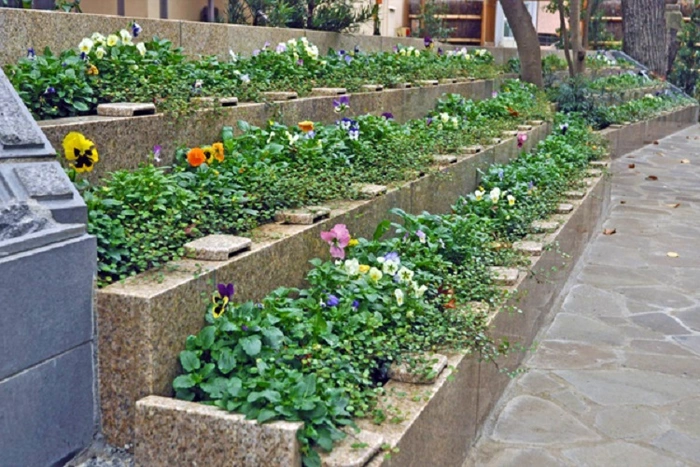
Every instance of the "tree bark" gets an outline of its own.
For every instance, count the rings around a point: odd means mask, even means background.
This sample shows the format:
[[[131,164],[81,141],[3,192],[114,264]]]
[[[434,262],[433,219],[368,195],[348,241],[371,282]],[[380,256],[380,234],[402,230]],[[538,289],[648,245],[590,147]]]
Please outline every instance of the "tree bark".
[[[500,0],[505,16],[512,31],[516,42],[521,66],[521,77],[524,81],[532,83],[541,88],[544,84],[542,74],[541,53],[538,36],[530,14],[522,0]]]
[[[623,30],[623,50],[632,57],[645,65],[658,76],[665,76],[666,68],[666,36],[664,10],[664,0],[622,0]]]
[[[581,0],[570,0],[569,9],[570,7],[570,14],[569,23],[571,35],[570,42],[571,40],[573,66],[575,76],[583,72],[585,68],[585,57],[586,55],[582,45],[581,24]]]
[[[572,60],[570,51],[571,49],[569,37],[566,26],[565,11],[564,0],[557,0],[557,9],[559,14],[560,24],[560,34],[563,40],[564,52],[568,67],[569,71],[569,77],[575,77],[575,71],[574,64]]]

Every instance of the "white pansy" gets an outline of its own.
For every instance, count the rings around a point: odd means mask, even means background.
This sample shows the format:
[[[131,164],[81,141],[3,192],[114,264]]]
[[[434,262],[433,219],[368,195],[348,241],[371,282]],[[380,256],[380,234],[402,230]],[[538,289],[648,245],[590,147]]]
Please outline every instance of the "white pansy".
[[[91,39],[87,38],[85,38],[79,43],[78,47],[80,51],[86,54],[87,54],[92,50],[94,43]]]
[[[136,49],[137,49],[141,56],[145,56],[146,52],[147,52],[145,44],[140,42],[136,45]]]
[[[383,276],[383,274],[380,270],[375,267],[372,267],[369,272],[368,274],[370,278],[371,279],[376,282],[380,280]]]
[[[394,294],[398,305],[401,306],[404,304],[404,295],[403,291],[399,289],[395,289]]]
[[[485,193],[485,191],[477,189],[474,193],[474,197],[476,201],[480,201],[482,200]]]
[[[119,35],[121,39],[124,44],[130,44],[132,39],[132,37],[130,33],[126,29],[122,29],[121,31],[120,29]]]
[[[107,44],[109,47],[113,47],[117,45],[119,41],[119,37],[116,35],[112,34],[107,37]]]
[[[344,264],[344,268],[347,274],[351,276],[355,276],[359,274],[359,269],[360,265],[358,260],[356,259],[352,259],[350,260],[346,260]]]
[[[443,112],[439,114],[439,118],[443,123],[447,123],[450,119],[449,113]]]
[[[417,282],[412,282],[411,285],[413,292],[415,297],[419,298],[422,297],[427,290],[429,288],[425,285],[422,285],[418,286]]]
[[[229,54],[231,58],[231,61],[235,62],[239,59],[238,58],[235,52],[231,49],[229,49]]]
[[[489,196],[491,200],[494,204],[498,203],[499,200],[501,195],[501,191],[500,188],[496,187],[491,190]]]
[[[98,32],[96,32],[92,34],[91,38],[95,44],[103,44],[106,40],[105,36]]]
[[[509,194],[507,197],[507,199],[509,206],[513,206],[514,205],[516,201],[515,197]]]
[[[294,145],[298,140],[300,137],[300,135],[298,134],[291,134],[288,130],[286,133],[286,136],[288,140],[290,145]]]
[[[382,269],[384,273],[394,276],[398,271],[399,269],[399,263],[389,260],[391,261],[385,261],[382,266]]]
[[[405,267],[401,267],[398,271],[398,276],[400,281],[406,283],[410,283],[414,275],[414,272]]]
[[[95,54],[97,58],[101,60],[104,56],[106,54],[106,50],[101,46],[95,50]]]

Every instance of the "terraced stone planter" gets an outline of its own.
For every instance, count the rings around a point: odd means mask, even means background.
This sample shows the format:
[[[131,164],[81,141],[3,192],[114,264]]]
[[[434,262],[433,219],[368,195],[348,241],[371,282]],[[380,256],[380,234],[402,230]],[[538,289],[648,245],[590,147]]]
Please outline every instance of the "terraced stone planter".
[[[475,355],[456,353],[448,356],[448,366],[432,384],[413,384],[391,380],[385,387],[385,396],[379,398],[379,406],[401,414],[401,421],[378,426],[367,420],[358,420],[362,433],[345,438],[331,453],[321,456],[326,466],[461,465],[466,457],[472,439],[509,381],[509,377],[500,371],[493,363],[480,361]],[[301,465],[294,433],[301,424],[281,423],[263,425],[243,420],[242,415],[232,414],[199,404],[150,395],[136,404],[136,438],[135,453],[137,465],[150,466],[183,465],[225,465],[231,462],[229,454],[242,465]],[[574,209],[568,214],[556,214],[552,220],[558,225],[553,233],[533,234],[530,239],[548,247],[531,257],[531,265],[527,269],[508,271],[514,275],[514,283],[507,286],[513,297],[503,308],[490,312],[490,328],[493,335],[530,346],[549,310],[553,306],[573,266],[598,228],[607,208],[610,184],[608,177],[599,175],[590,179],[583,199],[570,202]],[[524,353],[513,353],[499,366],[516,369]],[[207,443],[191,443],[194,438],[201,439],[217,439],[217,445],[229,446],[219,451]],[[399,449],[387,459],[380,448],[382,446]],[[355,443],[362,443],[362,447],[353,449]]]
[[[155,145],[162,145],[162,154],[172,156],[179,145],[194,147],[205,141],[216,141],[220,139],[220,131],[223,126],[234,126],[239,119],[257,126],[264,126],[271,118],[288,125],[294,125],[313,116],[313,120],[329,124],[338,120],[338,114],[334,112],[333,102],[338,95],[329,95],[278,101],[273,104],[257,103],[240,103],[236,106],[213,109],[206,108],[177,120],[163,113],[137,116],[86,116],[40,121],[39,125],[55,147],[61,147],[61,142],[68,132],[75,131],[88,135],[99,144],[100,152],[100,162],[87,178],[95,182],[108,173],[122,169],[136,169]],[[380,92],[370,91],[351,95],[351,114],[358,115],[369,113],[378,115],[390,111],[399,122],[424,116],[444,93],[456,93],[475,100],[489,99],[494,91],[500,89],[501,82],[515,75],[504,75],[496,79],[437,85],[412,89],[385,89]],[[171,165],[173,161],[164,158],[161,165]]]
[[[358,236],[371,237],[377,224],[387,217],[389,209],[396,207],[415,214],[424,211],[436,213],[448,212],[457,198],[474,190],[477,185],[478,169],[484,169],[495,162],[505,162],[534,146],[549,133],[550,125],[543,123],[530,130],[524,147],[520,150],[514,137],[470,155],[455,155],[455,163],[436,163],[437,171],[389,190],[384,194],[365,201],[345,201],[326,205],[331,209],[330,218],[311,225],[290,225],[268,224],[252,232],[253,243],[250,250],[223,261],[184,260],[171,264],[162,271],[146,273],[99,290],[97,294],[100,388],[103,430],[110,442],[119,446],[133,442],[134,405],[137,400],[151,394],[169,396],[172,392],[171,384],[178,371],[177,357],[187,336],[197,332],[204,322],[201,310],[206,306],[212,282],[236,282],[237,300],[258,299],[278,286],[301,286],[310,258],[327,256],[327,246],[320,238],[320,232],[337,223],[345,223]]]

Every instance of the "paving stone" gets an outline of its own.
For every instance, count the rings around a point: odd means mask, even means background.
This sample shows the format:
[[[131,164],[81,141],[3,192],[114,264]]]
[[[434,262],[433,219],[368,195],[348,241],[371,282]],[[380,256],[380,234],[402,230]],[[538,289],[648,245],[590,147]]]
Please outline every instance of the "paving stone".
[[[697,394],[700,390],[700,381],[694,381],[686,378],[646,371],[623,369],[615,370],[567,370],[555,371],[556,375],[564,379],[570,384],[575,387],[577,392],[599,404],[604,406],[627,404],[652,405],[651,406],[667,404]]]
[[[556,391],[564,387],[560,382],[556,381],[549,376],[549,372],[532,369],[524,375],[517,379],[518,385],[522,387],[524,391],[534,395],[545,394]]]
[[[623,442],[612,443],[572,449],[563,451],[563,455],[572,461],[578,467],[628,466],[641,467],[678,467],[678,465],[672,458],[658,454],[650,449]]]
[[[614,316],[621,317],[627,315],[624,296],[617,293],[601,289],[585,284],[578,284],[573,287],[567,296],[562,306],[563,311],[577,315],[596,316]]]
[[[588,403],[569,389],[557,392],[550,395],[551,400],[557,403],[567,411],[579,416],[589,411],[590,407]]]
[[[600,439],[598,435],[575,418],[553,403],[533,396],[521,395],[510,400],[501,413],[496,424],[492,437],[498,441],[516,444],[538,444],[543,445],[559,443],[570,443],[588,441],[594,441]]]
[[[650,340],[641,339],[637,340],[630,341],[629,347],[635,351],[666,355],[693,356],[693,354],[680,346],[671,342],[660,340]]]
[[[668,429],[668,425],[663,418],[643,406],[623,406],[621,407],[608,407],[604,408],[598,412],[595,418],[595,427],[600,431],[611,438],[624,440],[645,439],[652,439]]]
[[[504,286],[510,286],[514,285],[517,281],[519,274],[518,269],[501,267],[490,267],[489,269],[492,274],[494,283],[495,285]]]
[[[630,319],[637,324],[667,335],[682,335],[691,333],[688,329],[681,325],[674,319],[668,315],[663,313],[637,314]]]
[[[696,437],[691,437],[685,434],[673,430],[665,433],[652,442],[654,445],[668,452],[700,464],[700,438]]]
[[[528,241],[519,241],[514,243],[513,244],[513,249],[531,256],[541,256],[543,249],[543,244],[538,242]]]
[[[504,450],[491,460],[488,464],[503,467],[521,467],[526,466],[549,467],[566,467],[566,463],[543,450],[535,449],[517,449],[509,448]]]
[[[629,352],[625,352],[624,366],[628,368],[651,371],[667,374],[700,379],[700,367],[696,356],[675,356],[641,353]]]
[[[669,420],[673,427],[678,430],[697,437],[700,432],[700,397],[696,397],[691,399],[685,400],[673,406],[669,412]]]
[[[143,115],[151,115],[156,113],[156,106],[152,103],[106,103],[97,105],[97,114],[101,116],[120,117],[129,117]]]
[[[539,369],[576,369],[594,367],[598,367],[604,363],[616,361],[616,356],[610,347],[602,347],[598,344],[594,345],[574,342],[544,341],[538,347],[529,364]]]
[[[252,244],[252,239],[230,235],[209,235],[195,240],[184,245],[186,256],[190,256],[198,260],[215,261],[224,261],[228,259],[236,253],[250,248]]]
[[[700,336],[674,336],[673,339],[680,344],[697,354],[700,355]]]
[[[614,289],[620,286],[643,285],[659,285],[658,275],[653,271],[638,268],[615,265],[609,265],[593,264],[588,262],[576,279],[581,283],[588,284],[605,290]],[[597,241],[591,248],[598,247]]]
[[[621,332],[613,327],[591,318],[562,312],[557,315],[552,325],[545,335],[545,340],[552,340],[575,341],[594,344],[621,345],[625,342],[625,338]]]
[[[685,295],[671,290],[667,287],[661,286],[649,286],[647,287],[622,287],[617,289],[621,294],[633,299],[647,303],[655,306],[672,309],[678,309],[690,307],[695,304],[695,301],[690,299]]]
[[[680,320],[687,327],[695,331],[700,332],[700,307],[695,309],[686,311],[681,311],[674,313],[674,316]]]

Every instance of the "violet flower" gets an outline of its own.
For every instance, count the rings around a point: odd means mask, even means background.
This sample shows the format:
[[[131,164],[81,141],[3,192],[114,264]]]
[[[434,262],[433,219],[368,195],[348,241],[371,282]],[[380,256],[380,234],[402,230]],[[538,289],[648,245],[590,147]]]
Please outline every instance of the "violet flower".
[[[248,74],[244,74],[239,76],[240,80],[244,83],[249,83],[251,80]]]
[[[352,308],[356,310],[359,309],[360,305],[360,302],[358,300],[354,300],[352,304]]]
[[[397,252],[390,252],[383,256],[385,262],[399,262],[399,256]]]
[[[353,58],[349,55],[345,55],[344,59],[346,63],[346,64],[350,64],[353,60]]]
[[[503,169],[499,169],[497,175],[498,173],[499,180],[503,180],[504,176],[504,171]]]
[[[269,48],[270,44],[269,40],[268,42],[267,40],[264,44],[263,49],[264,50],[268,48]]]
[[[418,230],[416,231],[416,235],[418,238],[420,243],[425,243],[426,241],[426,235],[422,230]]]
[[[217,288],[219,293],[222,298],[226,297],[230,300],[233,296],[235,293],[235,288],[233,284],[232,283],[226,284],[221,283],[216,286],[218,287]]]
[[[337,113],[341,113],[348,109],[349,107],[349,96],[345,95],[344,95],[339,98],[340,99],[334,100],[333,101],[334,111]]]
[[[247,332],[249,330],[248,326],[244,325],[242,325],[241,328],[244,332]]]
[[[55,94],[56,91],[54,87],[50,86],[49,85],[43,94],[47,96],[50,95]]]
[[[276,52],[279,53],[277,54],[285,52],[287,49],[287,47],[285,43],[279,43],[276,48]]]
[[[334,307],[338,305],[340,302],[339,298],[334,295],[330,294],[326,302],[326,305],[330,307]]]
[[[160,156],[161,154],[162,147],[159,145],[155,145],[153,148],[153,154],[155,162],[161,162]]]
[[[494,91],[492,93],[492,98],[497,98],[498,96],[498,92]]]
[[[308,132],[307,131],[306,135],[305,135],[307,139],[313,139],[315,136],[316,134],[313,130]]]
[[[350,234],[345,224],[337,224],[329,231],[320,233],[320,235],[323,241],[327,242],[330,246],[330,253],[333,258],[341,259],[345,259],[345,247],[347,247],[351,238]]]
[[[135,21],[132,25],[132,34],[134,38],[138,37],[142,30],[141,26],[137,23]]]
[[[426,125],[429,126],[433,123],[433,119],[430,117],[429,116],[426,120]]]
[[[355,125],[356,122],[349,118],[345,117],[338,123],[341,128],[347,131],[348,130]]]
[[[430,36],[426,36],[424,39],[424,44],[425,48],[431,48],[433,45],[433,41],[431,37]]]
[[[27,51],[27,58],[31,60],[34,60],[36,57],[35,51],[33,47],[29,47]]]
[[[80,59],[86,61],[88,57],[86,53],[85,52],[81,52],[80,57]]]
[[[254,57],[259,55],[261,51],[259,49],[255,49],[254,51],[253,49],[252,56],[254,56]]]
[[[439,47],[437,51],[438,56],[440,56],[444,55],[444,53],[443,49]]]
[[[392,113],[390,112],[385,112],[380,115],[383,117],[387,120],[394,119],[394,117]]]
[[[566,135],[567,132],[569,127],[568,123],[563,123],[565,124],[560,125],[561,134],[564,135]]]
[[[359,136],[360,132],[358,127],[356,126],[352,126],[354,127],[351,127],[348,133],[349,139],[355,141],[359,139]]]
[[[346,55],[346,51],[342,49],[337,52],[337,54],[340,56],[342,56]]]
[[[356,45],[354,48],[354,53],[356,54],[360,53],[360,50],[359,45]]]
[[[522,148],[524,144],[525,141],[527,141],[527,134],[523,133],[519,133],[517,136],[517,146],[518,148]]]
[[[304,65],[304,63],[303,59],[298,59],[297,64],[297,65],[302,66]]]

